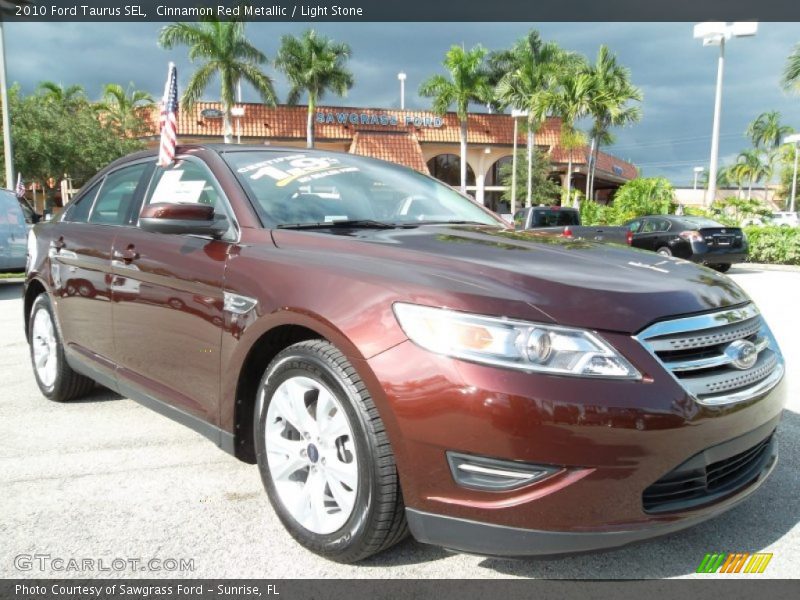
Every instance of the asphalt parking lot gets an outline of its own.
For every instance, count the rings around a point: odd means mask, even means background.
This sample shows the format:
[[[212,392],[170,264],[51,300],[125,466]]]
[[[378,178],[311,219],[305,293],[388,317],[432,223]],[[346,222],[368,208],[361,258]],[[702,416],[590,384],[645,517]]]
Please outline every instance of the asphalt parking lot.
[[[742,265],[729,274],[753,296],[772,326],[787,359],[790,400],[780,430],[780,462],[772,477],[754,497],[714,520],[672,536],[615,551],[550,560],[504,560],[451,553],[408,540],[377,557],[358,565],[340,565],[321,559],[299,547],[284,530],[269,506],[256,468],[238,462],[195,433],[124,398],[99,388],[87,400],[66,404],[50,403],[39,394],[31,370],[22,328],[21,284],[0,283],[0,546],[0,577],[122,577],[331,578],[644,578],[691,577],[706,552],[771,552],[775,555],[763,577],[797,577],[800,560],[800,471],[800,310],[800,271],[765,271]],[[37,554],[66,559],[94,559],[109,567],[114,559],[194,559],[194,570],[148,572],[129,568],[100,572],[55,571],[50,567],[25,571],[15,567],[15,556]]]

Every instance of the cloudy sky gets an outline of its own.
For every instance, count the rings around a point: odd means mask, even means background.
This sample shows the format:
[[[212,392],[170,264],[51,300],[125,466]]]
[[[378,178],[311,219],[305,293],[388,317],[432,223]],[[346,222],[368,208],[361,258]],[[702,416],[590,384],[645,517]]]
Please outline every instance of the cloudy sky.
[[[395,74],[403,69],[407,74],[407,107],[428,108],[428,101],[415,93],[422,79],[441,70],[442,57],[451,44],[482,44],[490,49],[507,47],[531,28],[538,28],[544,37],[593,58],[600,44],[607,44],[632,71],[633,81],[644,91],[643,120],[638,124],[617,132],[617,145],[610,151],[639,165],[645,175],[666,175],[678,185],[691,182],[693,167],[708,164],[717,52],[692,39],[692,23],[514,23],[510,24],[458,23],[319,23],[314,26],[327,35],[350,44],[353,51],[351,66],[357,82],[346,99],[328,98],[328,103],[390,108],[399,106],[399,89]],[[185,81],[191,68],[182,47],[168,52],[157,47],[156,36],[162,24],[8,23],[6,28],[9,81],[19,82],[26,91],[33,91],[40,80],[82,84],[91,96],[98,97],[105,82],[131,83],[160,97],[168,60],[177,62],[180,78]],[[748,122],[765,110],[779,110],[787,123],[800,130],[800,96],[787,96],[779,87],[780,74],[793,45],[800,42],[799,23],[762,23],[757,37],[733,40],[727,47],[720,157],[723,163],[731,162],[748,143],[743,134]],[[247,35],[271,58],[275,56],[281,34],[301,32],[307,24],[251,23]],[[288,89],[282,77],[271,70],[282,98]],[[245,100],[256,100],[245,91]],[[208,98],[216,98],[212,86]]]

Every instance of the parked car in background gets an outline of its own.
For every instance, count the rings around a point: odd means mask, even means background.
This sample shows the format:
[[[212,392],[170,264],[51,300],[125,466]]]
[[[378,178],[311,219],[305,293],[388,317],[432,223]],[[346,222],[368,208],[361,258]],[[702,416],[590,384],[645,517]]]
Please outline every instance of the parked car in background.
[[[624,225],[633,234],[632,247],[653,251],[665,256],[673,256],[703,264],[721,272],[727,272],[733,264],[746,261],[748,251],[748,243],[744,233],[740,227],[730,227],[704,217],[667,215],[655,215],[642,217],[630,221]]]
[[[26,263],[26,243],[29,226],[38,221],[38,217],[24,200],[20,200],[11,190],[0,189],[0,271],[20,272],[24,271]]]
[[[516,230],[535,230],[541,232],[558,234],[568,238],[573,238],[630,245],[632,236],[626,227],[608,226],[582,226],[579,212],[576,208],[556,206],[537,206],[524,208],[517,211],[514,216],[514,225]]]
[[[800,218],[797,212],[776,212],[771,214],[770,224],[775,226],[796,227],[800,226]]]
[[[487,555],[564,554],[622,545],[686,528],[723,512],[753,494],[777,464],[777,429],[786,399],[783,356],[759,309],[734,281],[696,266],[619,246],[514,230],[487,209],[432,178],[392,163],[324,150],[192,145],[179,147],[174,165],[157,168],[155,149],[118,160],[89,181],[57,220],[38,224],[31,233],[23,312],[34,377],[44,397],[63,402],[85,395],[98,382],[201,433],[240,460],[256,464],[276,515],[295,539],[311,551],[341,562],[357,561],[392,546],[410,533],[421,542]],[[131,513],[140,506],[130,486]]]

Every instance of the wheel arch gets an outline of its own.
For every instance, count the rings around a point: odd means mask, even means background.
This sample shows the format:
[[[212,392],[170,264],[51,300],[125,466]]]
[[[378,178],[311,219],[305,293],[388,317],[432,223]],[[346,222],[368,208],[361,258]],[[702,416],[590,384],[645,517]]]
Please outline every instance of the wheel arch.
[[[27,284],[24,295],[24,322],[26,339],[30,342],[29,335],[30,315],[35,299],[40,295],[47,292],[47,289],[43,283],[37,278],[32,278]]]
[[[250,347],[239,373],[236,386],[234,409],[234,454],[239,460],[252,464],[256,463],[256,456],[252,425],[256,401],[257,390],[265,369],[275,356],[285,348],[299,342],[314,339],[330,340],[319,332],[306,326],[294,324],[282,324],[267,330]]]

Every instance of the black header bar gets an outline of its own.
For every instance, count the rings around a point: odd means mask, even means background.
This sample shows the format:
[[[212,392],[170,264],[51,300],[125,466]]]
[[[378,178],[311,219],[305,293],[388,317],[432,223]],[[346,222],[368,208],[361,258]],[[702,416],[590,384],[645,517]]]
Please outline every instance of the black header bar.
[[[574,21],[626,22],[647,21],[800,21],[800,0],[570,0],[562,2],[551,0],[459,0],[448,2],[425,0],[322,0],[303,2],[280,0],[147,0],[15,0],[0,0],[3,9],[1,18],[6,21],[149,22],[191,21],[210,16],[226,19],[238,17],[253,21],[278,22],[319,22],[324,21],[373,22],[513,22]]]

